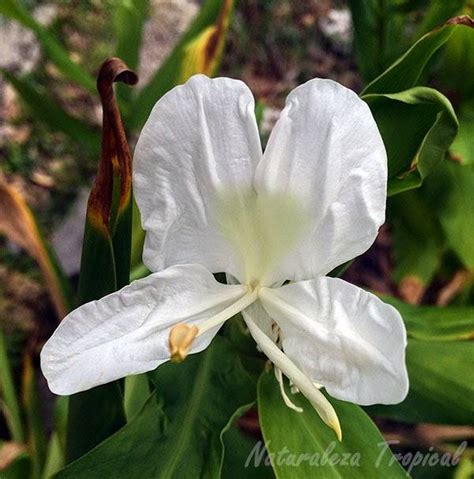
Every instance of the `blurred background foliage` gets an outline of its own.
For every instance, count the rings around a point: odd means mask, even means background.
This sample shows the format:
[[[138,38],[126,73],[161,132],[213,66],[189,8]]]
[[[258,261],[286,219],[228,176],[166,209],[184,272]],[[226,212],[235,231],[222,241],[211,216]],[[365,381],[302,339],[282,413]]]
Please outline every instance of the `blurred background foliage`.
[[[387,222],[373,247],[347,267],[343,278],[377,292],[398,307],[406,323],[410,340],[407,357],[412,389],[406,401],[399,406],[367,408],[386,438],[399,441],[394,450],[433,449],[440,452],[455,450],[461,440],[472,440],[474,385],[474,275],[474,30],[467,16],[445,24],[451,17],[474,14],[471,0],[315,0],[297,3],[286,0],[219,0],[102,0],[66,1],[0,0],[0,356],[0,478],[47,478],[63,467],[66,459],[67,399],[53,400],[38,370],[38,351],[67,310],[95,294],[84,290],[76,296],[87,197],[97,167],[100,150],[101,107],[94,82],[104,57],[120,56],[141,78],[134,89],[121,85],[115,89],[131,149],[154,103],[168,90],[197,72],[242,78],[254,92],[262,138],[266,139],[289,90],[312,77],[332,78],[360,93],[370,106],[386,143],[389,159],[389,195]],[[157,404],[165,404],[170,382],[184,376],[171,365],[148,381],[127,380],[124,410],[110,418],[110,429],[78,447],[83,453],[125,424],[125,428],[59,475],[78,478],[99,457],[117,458],[130,439],[138,442],[147,421],[158,420]],[[218,441],[223,460],[214,462],[222,477],[232,477],[239,460],[232,450],[250,450],[262,433],[250,412],[238,419],[256,398],[257,379],[253,373],[240,385],[245,397],[228,405],[227,416],[212,418],[221,435]],[[279,414],[268,378],[263,375],[258,384],[260,422],[265,436],[278,438],[272,427],[271,414]],[[471,442],[457,468],[415,467],[411,477],[473,477]],[[229,370],[238,369],[230,357],[225,341],[253,356],[237,327],[232,327],[207,354],[229,363]],[[135,207],[131,238],[131,279],[148,274],[141,261],[143,235]],[[104,290],[112,291],[121,285],[114,269],[105,281]],[[156,383],[163,387],[163,397],[144,400]],[[173,448],[172,437],[168,442],[155,435],[165,455]],[[264,467],[255,477],[273,477],[273,473]],[[192,376],[197,360],[189,360],[186,366]],[[278,470],[278,477],[292,477],[287,470]],[[120,477],[131,474],[122,463]],[[78,405],[79,420],[87,402]],[[146,457],[150,452],[145,448],[136,453]],[[375,442],[378,433],[370,430],[369,435]],[[202,448],[215,444],[213,437]],[[196,468],[205,468],[196,457]],[[183,400],[180,411],[190,406]]]

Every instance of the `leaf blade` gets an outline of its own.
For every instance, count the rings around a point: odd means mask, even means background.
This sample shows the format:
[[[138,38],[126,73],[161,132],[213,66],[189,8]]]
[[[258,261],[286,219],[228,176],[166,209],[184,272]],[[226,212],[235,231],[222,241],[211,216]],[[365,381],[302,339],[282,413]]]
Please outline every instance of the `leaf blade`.
[[[355,405],[331,399],[340,420],[343,433],[342,442],[336,442],[333,433],[321,420],[308,401],[299,394],[291,398],[298,406],[303,407],[303,413],[298,413],[289,409],[282,400],[277,382],[272,374],[263,372],[258,385],[258,404],[261,427],[267,448],[274,455],[273,466],[278,479],[301,477],[335,478],[348,477],[352,479],[374,477],[407,478],[406,474],[390,453],[379,431],[362,409]],[[353,462],[342,465],[343,454],[350,454]],[[332,464],[328,457],[324,459],[325,455],[339,458],[339,464]],[[295,467],[292,457],[300,458],[301,462]],[[282,451],[286,453],[282,460],[278,460],[278,454],[282,455]]]

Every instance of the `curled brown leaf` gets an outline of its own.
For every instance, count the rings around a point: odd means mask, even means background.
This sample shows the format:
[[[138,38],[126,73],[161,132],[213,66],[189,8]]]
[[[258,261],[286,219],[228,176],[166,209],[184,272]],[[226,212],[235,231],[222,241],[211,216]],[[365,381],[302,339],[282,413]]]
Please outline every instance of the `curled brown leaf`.
[[[103,120],[101,154],[97,175],[89,198],[88,211],[88,219],[99,229],[109,231],[109,223],[112,203],[113,181],[114,174],[120,177],[120,187],[119,210],[125,206],[130,199],[131,191],[131,155],[119,109],[117,103],[113,86],[114,82],[121,82],[130,85],[134,85],[139,81],[137,76],[120,58],[108,58],[103,63],[98,74],[97,87],[101,100],[103,112]]]

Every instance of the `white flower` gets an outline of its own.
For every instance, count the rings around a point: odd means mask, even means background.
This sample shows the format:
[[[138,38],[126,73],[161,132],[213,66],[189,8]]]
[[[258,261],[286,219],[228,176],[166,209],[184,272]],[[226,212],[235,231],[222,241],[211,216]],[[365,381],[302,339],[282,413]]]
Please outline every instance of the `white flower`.
[[[396,403],[404,399],[409,385],[404,361],[406,334],[399,312],[376,297],[344,281],[324,276],[337,266],[363,253],[373,242],[384,219],[386,197],[387,163],[384,145],[368,106],[353,92],[332,81],[315,79],[293,90],[263,154],[254,114],[254,99],[243,82],[224,78],[212,79],[199,75],[166,94],[155,106],[137,144],[134,161],[134,189],[146,234],[144,261],[153,274],[99,300],[81,306],[66,317],[42,350],[42,368],[53,393],[72,394],[125,376],[150,371],[171,358],[182,359],[188,354],[204,350],[225,321],[240,312],[259,347],[273,363],[286,404],[297,410],[283,389],[282,375],[312,403],[324,421],[340,435],[339,423],[333,408],[319,389],[322,384],[332,397],[363,405]],[[212,273],[226,272],[229,285],[218,283]]]

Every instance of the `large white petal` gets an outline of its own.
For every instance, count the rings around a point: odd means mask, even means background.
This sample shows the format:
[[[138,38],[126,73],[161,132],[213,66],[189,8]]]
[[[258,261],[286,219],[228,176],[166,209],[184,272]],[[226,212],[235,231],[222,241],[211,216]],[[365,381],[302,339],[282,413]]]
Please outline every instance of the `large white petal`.
[[[384,221],[386,196],[387,162],[384,145],[373,117],[367,105],[354,92],[331,80],[314,79],[291,91],[286,106],[273,130],[262,160],[257,167],[255,184],[258,194],[285,194],[300,203],[301,208],[310,218],[310,223],[298,245],[274,274],[274,280],[283,279],[298,280],[309,279],[326,274],[337,266],[366,251],[375,239],[378,229]]]
[[[170,358],[168,342],[171,327],[180,322],[197,325],[224,309],[245,294],[247,288],[237,285],[231,286],[218,283],[210,272],[200,265],[179,265],[151,275],[99,300],[88,303],[71,312],[62,322],[45,345],[41,354],[41,366],[50,388],[55,394],[68,395],[129,375],[137,374],[152,370]],[[198,337],[194,343],[191,352],[198,352],[206,347],[220,328],[216,327]]]
[[[193,76],[185,85],[176,87],[158,101],[141,133],[134,155],[134,190],[146,235],[144,254],[144,262],[153,272],[174,264],[191,263],[203,264],[212,272],[228,272],[240,277],[242,273],[231,247],[219,230],[217,224],[217,196],[231,189],[246,193],[252,186],[256,164],[261,160],[262,152],[254,112],[254,99],[249,89],[240,81],[224,78],[210,79],[202,75]]]
[[[260,297],[265,309],[281,328],[283,350],[315,382],[322,384],[333,397],[362,405],[398,403],[404,399],[408,390],[408,378],[405,363],[406,333],[402,318],[396,309],[369,293],[340,279],[322,277],[317,279],[290,284],[277,289],[261,289]]]

